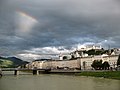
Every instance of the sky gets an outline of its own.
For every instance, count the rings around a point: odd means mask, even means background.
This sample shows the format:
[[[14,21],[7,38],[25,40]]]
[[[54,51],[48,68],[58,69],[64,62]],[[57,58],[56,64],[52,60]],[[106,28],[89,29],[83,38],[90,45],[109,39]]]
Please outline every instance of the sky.
[[[16,56],[22,59],[30,61],[31,60],[41,58],[46,58],[57,57],[56,53],[57,54],[64,53],[68,53],[79,48],[80,47],[84,45],[93,44],[100,45],[105,48],[109,46],[112,48],[119,48],[120,46],[120,0],[0,0],[0,55],[3,56]],[[50,54],[55,54],[51,56]]]

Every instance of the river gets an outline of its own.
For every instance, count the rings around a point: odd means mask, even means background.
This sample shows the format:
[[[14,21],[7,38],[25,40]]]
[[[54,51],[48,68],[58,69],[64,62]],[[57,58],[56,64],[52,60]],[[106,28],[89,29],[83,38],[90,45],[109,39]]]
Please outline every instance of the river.
[[[29,74],[25,73],[27,74],[23,74],[16,76],[10,74],[6,74],[1,78],[0,79],[0,90],[120,90],[120,81],[118,80],[106,79],[102,78],[86,77],[81,76],[67,75],[61,75],[45,74],[35,75]]]

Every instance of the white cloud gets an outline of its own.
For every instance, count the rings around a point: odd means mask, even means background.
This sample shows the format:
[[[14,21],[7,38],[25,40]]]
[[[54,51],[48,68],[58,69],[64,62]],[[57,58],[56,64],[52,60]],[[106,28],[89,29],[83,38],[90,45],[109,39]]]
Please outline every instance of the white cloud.
[[[33,48],[29,50],[25,50],[25,52],[35,53],[38,54],[44,54],[42,55],[47,54],[52,54],[55,55],[53,54],[58,55],[61,53],[71,53],[69,52],[74,50],[73,49],[71,50],[66,49],[64,46],[59,46],[57,47],[47,47],[37,48]]]
[[[16,55],[17,57],[23,60],[28,61],[32,61],[38,59],[42,58],[41,57],[40,55],[28,53],[23,53],[25,54],[20,54]]]
[[[50,58],[55,59],[59,59],[59,55],[62,54],[63,54],[67,53],[68,54],[73,51],[76,50],[74,46],[72,49],[69,50],[64,48],[66,47],[61,46],[59,47],[49,47],[37,48],[33,48],[30,50],[24,50],[21,54],[17,54],[17,58],[18,57],[24,60],[28,60],[31,61],[37,59],[52,59]]]

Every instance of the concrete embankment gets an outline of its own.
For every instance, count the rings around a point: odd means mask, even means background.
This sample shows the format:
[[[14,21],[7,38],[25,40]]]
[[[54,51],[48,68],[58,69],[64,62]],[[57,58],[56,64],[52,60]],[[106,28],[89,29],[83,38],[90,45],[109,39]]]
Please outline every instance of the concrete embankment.
[[[72,75],[76,73],[80,73],[82,71],[78,70],[52,70],[48,72],[51,74],[66,74],[71,75],[72,73]]]

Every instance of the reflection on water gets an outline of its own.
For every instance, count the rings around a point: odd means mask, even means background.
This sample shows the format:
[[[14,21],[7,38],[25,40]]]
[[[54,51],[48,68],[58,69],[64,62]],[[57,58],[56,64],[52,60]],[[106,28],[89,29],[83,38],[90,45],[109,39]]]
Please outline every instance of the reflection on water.
[[[38,75],[32,76],[34,75],[29,75],[25,74],[27,75],[12,76],[14,75],[10,76],[8,74],[6,77],[6,75],[1,78],[0,79],[0,90],[120,90],[120,82],[119,80],[115,80],[99,78],[86,77],[76,76],[60,75],[44,74]]]

